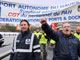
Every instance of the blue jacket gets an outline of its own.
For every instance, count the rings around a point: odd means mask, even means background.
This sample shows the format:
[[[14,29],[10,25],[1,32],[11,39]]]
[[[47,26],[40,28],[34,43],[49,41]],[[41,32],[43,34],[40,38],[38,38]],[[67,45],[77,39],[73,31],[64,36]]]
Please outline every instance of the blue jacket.
[[[37,37],[32,33],[28,31],[24,33],[21,33],[17,36],[16,37],[14,40],[12,51],[13,51],[10,57],[10,60],[41,60],[40,55],[40,49],[39,40],[37,40]]]
[[[80,53],[80,44],[79,39],[75,37],[75,36],[71,34],[70,36],[65,35],[61,32],[56,32],[50,28],[48,24],[44,24],[43,26],[42,24],[42,29],[44,30],[47,35],[48,36],[52,39],[56,41],[56,44],[54,52],[54,56],[53,60],[78,60],[78,57]]]

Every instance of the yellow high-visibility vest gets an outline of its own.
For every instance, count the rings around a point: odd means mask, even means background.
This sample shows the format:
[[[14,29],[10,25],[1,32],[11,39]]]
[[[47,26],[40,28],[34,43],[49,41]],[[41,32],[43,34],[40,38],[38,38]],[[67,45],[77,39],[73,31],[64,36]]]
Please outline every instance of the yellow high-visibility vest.
[[[52,44],[56,44],[56,42],[55,41],[51,39],[50,42]]]
[[[39,43],[42,44],[47,44],[47,39],[45,38],[46,34],[43,35],[42,33]]]
[[[80,42],[80,33],[79,35],[76,33],[74,33],[74,37],[75,35],[79,40]]]
[[[36,33],[38,32],[33,33],[38,37],[36,38],[39,38],[40,32]]]

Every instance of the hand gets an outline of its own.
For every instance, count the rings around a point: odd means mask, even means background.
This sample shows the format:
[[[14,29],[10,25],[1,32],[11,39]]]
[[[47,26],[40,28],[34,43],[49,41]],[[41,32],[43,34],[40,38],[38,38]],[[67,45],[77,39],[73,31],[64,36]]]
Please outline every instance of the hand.
[[[45,18],[42,18],[40,21],[41,24],[43,25],[47,23]]]

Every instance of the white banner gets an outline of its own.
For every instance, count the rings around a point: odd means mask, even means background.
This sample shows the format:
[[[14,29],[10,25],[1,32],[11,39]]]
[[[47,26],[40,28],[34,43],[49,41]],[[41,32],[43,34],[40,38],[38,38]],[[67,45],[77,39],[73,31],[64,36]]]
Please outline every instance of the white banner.
[[[80,6],[79,1],[77,1],[63,5],[57,6],[36,6],[21,4],[8,2],[0,1],[0,22],[11,23],[18,23],[23,19],[25,19],[29,21],[30,23],[35,24],[40,24],[40,19],[42,18],[46,18],[48,23],[49,23],[49,24],[53,22],[57,22],[72,21],[80,21]]]

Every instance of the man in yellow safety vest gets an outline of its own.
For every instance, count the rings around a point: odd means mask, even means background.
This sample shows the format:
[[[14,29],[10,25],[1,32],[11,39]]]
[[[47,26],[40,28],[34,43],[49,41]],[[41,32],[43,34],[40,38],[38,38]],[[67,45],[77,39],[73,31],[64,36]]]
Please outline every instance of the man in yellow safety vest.
[[[37,37],[38,39],[40,34],[39,29],[38,28],[37,30],[36,28],[36,31],[34,33]]]
[[[80,27],[77,27],[76,29],[76,33],[74,33],[74,37],[75,35],[80,41]]]
[[[44,32],[43,30],[42,32],[39,36],[39,40],[41,41],[39,41],[41,52],[41,54],[42,60],[47,60],[47,51],[46,53],[47,42],[48,38]]]

